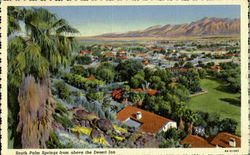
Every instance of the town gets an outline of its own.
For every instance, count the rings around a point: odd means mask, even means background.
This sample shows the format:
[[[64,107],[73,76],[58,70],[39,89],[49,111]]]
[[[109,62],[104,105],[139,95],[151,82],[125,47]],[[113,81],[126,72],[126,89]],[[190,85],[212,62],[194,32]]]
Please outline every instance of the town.
[[[182,25],[153,26],[143,31],[132,31],[120,34],[107,34],[89,37],[76,36],[80,32],[71,26],[63,19],[58,19],[56,15],[43,8],[15,7],[8,7],[9,24],[8,32],[8,148],[47,148],[51,149],[60,148],[216,148],[241,147],[241,47],[239,33],[239,19],[219,18],[209,18],[205,17],[197,21]],[[21,36],[18,32],[19,22],[24,22],[26,34]],[[108,153],[99,149],[95,154]],[[223,30],[223,23],[227,28]]]
[[[211,113],[207,113],[201,110],[197,111],[191,106],[197,106],[195,101],[192,102],[192,98],[203,95],[210,92],[209,88],[202,87],[201,82],[206,81],[208,84],[216,81],[215,79],[228,80],[225,84],[233,93],[238,93],[240,89],[239,77],[240,51],[239,41],[179,42],[169,42],[155,41],[157,42],[139,43],[135,42],[121,43],[83,44],[75,55],[74,60],[71,66],[61,73],[62,80],[53,79],[55,93],[61,99],[58,108],[68,107],[73,114],[72,123],[67,124],[63,123],[71,120],[60,120],[66,117],[60,112],[56,113],[55,118],[60,122],[55,125],[55,130],[62,129],[66,130],[73,125],[74,127],[69,129],[71,134],[78,133],[87,139],[88,135],[93,138],[92,140],[110,147],[220,147],[240,147],[240,143],[239,130],[239,121],[236,121],[232,115],[227,115],[228,118],[222,118],[218,115]],[[207,121],[207,117],[212,119],[210,123],[205,124],[201,121]],[[67,100],[75,102],[68,105]],[[209,109],[211,105],[205,105],[210,111],[213,107]],[[91,127],[93,122],[97,128]],[[220,143],[223,139],[224,143]]]

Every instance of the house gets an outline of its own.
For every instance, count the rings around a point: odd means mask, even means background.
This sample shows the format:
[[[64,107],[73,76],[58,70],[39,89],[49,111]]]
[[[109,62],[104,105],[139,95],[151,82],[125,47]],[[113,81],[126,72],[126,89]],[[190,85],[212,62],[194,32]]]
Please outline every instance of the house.
[[[143,132],[151,133],[153,134],[158,133],[162,131],[166,131],[170,128],[177,128],[177,123],[174,121],[164,117],[158,115],[141,109],[128,105],[116,114],[118,120],[124,123],[129,126],[136,127],[134,128],[138,128]]]
[[[104,56],[110,56],[111,57],[115,55],[111,53],[106,53],[108,54],[104,54]]]
[[[181,142],[181,144],[190,144],[192,148],[202,148],[221,147],[225,148],[232,147],[241,147],[241,141],[240,137],[229,133],[223,132],[220,133],[216,135],[212,136],[211,136],[207,139],[204,138],[196,135],[187,135]]]
[[[217,147],[221,147],[225,148],[230,147],[241,147],[241,139],[240,137],[229,133],[223,132],[220,133],[216,135],[217,136],[211,137],[209,139],[210,143],[216,146]]]
[[[89,53],[89,54],[95,52],[93,51],[83,50],[81,51],[77,54],[82,55]]]
[[[181,142],[181,144],[186,144],[191,145],[192,148],[211,148],[215,147],[215,146],[211,144],[205,139],[199,136],[195,135],[187,135]]]
[[[130,91],[144,92],[145,92],[150,95],[152,96],[156,94],[158,91],[154,89],[148,89],[144,90],[141,88],[137,88],[135,89],[130,89]]]
[[[167,69],[170,69],[168,70],[174,71],[187,72],[189,70],[185,68],[175,67],[171,67]]]
[[[212,65],[214,66],[211,66],[211,70],[214,71],[215,71],[219,72],[220,70],[220,66],[216,65]]]

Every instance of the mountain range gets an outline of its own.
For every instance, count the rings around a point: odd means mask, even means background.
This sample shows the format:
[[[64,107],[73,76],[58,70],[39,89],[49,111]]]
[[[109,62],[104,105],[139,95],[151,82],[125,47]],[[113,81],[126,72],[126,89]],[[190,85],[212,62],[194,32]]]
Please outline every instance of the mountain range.
[[[125,32],[126,33],[111,33],[103,34],[96,37],[99,37],[130,37],[166,37],[187,36],[192,36],[213,35],[223,35],[240,34],[240,19],[238,18],[214,18],[216,17],[210,18],[206,17],[197,21],[189,23],[172,25],[170,24],[164,25],[160,25],[152,26],[146,29],[142,30]]]

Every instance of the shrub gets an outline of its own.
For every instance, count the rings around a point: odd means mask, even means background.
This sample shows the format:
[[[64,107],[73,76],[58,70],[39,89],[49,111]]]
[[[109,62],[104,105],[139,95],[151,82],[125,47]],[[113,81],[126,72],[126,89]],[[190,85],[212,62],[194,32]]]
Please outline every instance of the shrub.
[[[56,90],[57,88],[57,92],[59,96],[59,98],[60,98],[64,100],[70,99],[69,98],[70,92],[70,88],[67,86],[66,85],[63,81],[58,81],[60,82],[56,82],[55,84]]]
[[[72,144],[70,143],[68,143],[65,145],[61,143],[60,142],[57,135],[54,130],[51,130],[49,135],[49,139],[46,143],[47,147],[50,148],[72,148]]]
[[[70,119],[66,116],[65,115],[61,115],[53,114],[53,119],[54,117],[55,121],[61,124],[62,124],[62,125],[65,129],[73,127],[73,124]]]

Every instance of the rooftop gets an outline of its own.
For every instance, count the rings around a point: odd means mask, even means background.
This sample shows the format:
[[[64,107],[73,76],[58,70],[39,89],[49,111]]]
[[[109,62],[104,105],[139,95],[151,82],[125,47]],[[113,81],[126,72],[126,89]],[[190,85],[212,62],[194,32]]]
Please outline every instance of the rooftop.
[[[208,148],[215,147],[215,146],[211,144],[205,139],[199,136],[193,135],[187,135],[181,142],[181,144],[191,144],[191,147],[196,148]]]
[[[229,145],[229,142],[230,138],[234,138],[236,142],[236,147],[241,147],[241,139],[240,137],[229,133],[223,132],[220,133],[213,138],[212,137],[210,143],[216,145],[220,146],[221,147],[233,147]]]
[[[128,119],[132,119],[142,124],[141,125],[140,127],[139,125],[139,129],[144,132],[153,133],[158,133],[158,131],[168,122],[173,120],[171,120],[166,118],[158,115],[141,109],[128,105],[127,106],[117,113],[117,120],[122,121],[122,122],[127,120]],[[140,111],[142,115],[141,119],[136,119],[136,114],[139,110]]]

